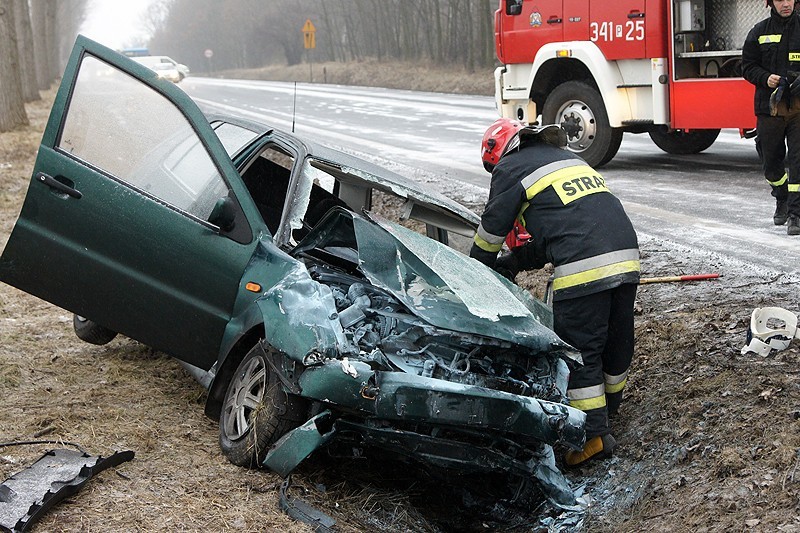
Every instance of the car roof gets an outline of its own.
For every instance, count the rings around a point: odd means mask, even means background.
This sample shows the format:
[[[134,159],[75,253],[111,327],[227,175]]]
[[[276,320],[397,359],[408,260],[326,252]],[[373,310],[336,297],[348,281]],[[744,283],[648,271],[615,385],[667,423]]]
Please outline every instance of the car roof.
[[[264,122],[238,116],[214,114],[208,116],[209,121],[219,120],[238,124],[262,135],[269,133],[277,138],[283,137],[293,139],[302,144],[307,154],[318,161],[330,163],[334,167],[340,167],[350,178],[369,183],[375,188],[389,192],[404,198],[408,198],[428,206],[437,206],[445,209],[461,218],[475,229],[480,221],[480,217],[463,205],[438,192],[424,188],[421,184],[384,167],[338,149],[330,147],[317,141],[305,134],[289,133],[271,126]],[[325,169],[330,172],[332,168]]]

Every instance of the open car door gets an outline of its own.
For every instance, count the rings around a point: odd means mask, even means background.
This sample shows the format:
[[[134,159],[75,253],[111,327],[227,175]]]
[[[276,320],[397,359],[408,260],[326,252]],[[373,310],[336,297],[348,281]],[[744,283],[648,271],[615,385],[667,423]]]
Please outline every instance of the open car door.
[[[0,259],[0,280],[139,341],[207,370],[216,361],[217,351],[239,290],[241,277],[257,243],[239,202],[251,202],[227,153],[200,110],[186,94],[145,67],[80,35],[71,55],[44,134],[22,211]]]

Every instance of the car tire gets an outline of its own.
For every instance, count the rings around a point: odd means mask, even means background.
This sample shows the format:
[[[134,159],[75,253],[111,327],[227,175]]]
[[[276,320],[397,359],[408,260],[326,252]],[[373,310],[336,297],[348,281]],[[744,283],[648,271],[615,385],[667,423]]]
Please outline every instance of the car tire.
[[[73,317],[73,326],[76,336],[83,341],[95,345],[104,345],[108,343],[116,337],[117,333],[94,322],[79,315],[75,314]]]
[[[694,130],[687,132],[676,130],[669,131],[665,128],[648,132],[650,137],[657,146],[666,153],[678,155],[684,155],[700,153],[710,147],[716,140],[720,132],[720,129],[706,129]]]
[[[267,359],[270,358],[276,367],[280,368],[284,355],[260,344],[252,348],[240,363],[227,388],[219,421],[220,435],[220,446],[225,456],[234,464],[250,468],[258,467],[263,461],[270,446],[282,436],[308,419],[308,405],[305,399],[285,391],[283,385]]]
[[[579,81],[568,81],[555,87],[547,97],[542,110],[542,124],[560,124],[568,134],[568,149],[583,158],[590,166],[599,167],[609,162],[616,154],[621,144],[623,131],[619,128],[612,128],[601,96],[598,91],[586,83]]]

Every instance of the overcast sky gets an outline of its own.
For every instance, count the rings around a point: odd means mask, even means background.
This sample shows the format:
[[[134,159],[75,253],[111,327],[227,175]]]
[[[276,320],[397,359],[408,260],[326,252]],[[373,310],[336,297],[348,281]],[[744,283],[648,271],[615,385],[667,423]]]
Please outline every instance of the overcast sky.
[[[148,7],[155,0],[89,0],[87,8],[87,15],[81,30],[82,34],[111,48],[116,49],[127,47],[143,46],[148,36],[142,22],[142,18]]]

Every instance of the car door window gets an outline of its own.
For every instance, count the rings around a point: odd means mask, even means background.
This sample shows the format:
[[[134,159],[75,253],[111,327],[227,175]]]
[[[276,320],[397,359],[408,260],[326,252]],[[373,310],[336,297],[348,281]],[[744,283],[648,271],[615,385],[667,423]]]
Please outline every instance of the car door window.
[[[152,88],[137,81],[123,72],[87,54],[82,61],[57,147],[61,150],[150,195],[167,204],[203,220],[207,220],[218,199],[228,195],[228,187],[192,127],[176,107]]]
[[[281,219],[290,181],[291,174],[295,158],[282,148],[276,145],[268,145],[248,166],[242,174],[243,180],[265,223],[273,236],[276,235]]]

